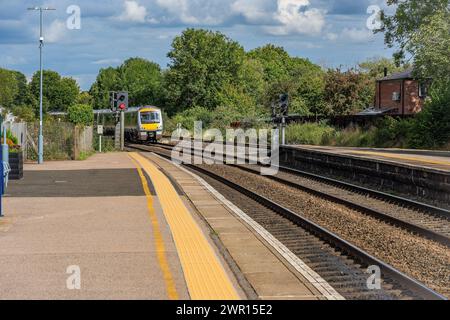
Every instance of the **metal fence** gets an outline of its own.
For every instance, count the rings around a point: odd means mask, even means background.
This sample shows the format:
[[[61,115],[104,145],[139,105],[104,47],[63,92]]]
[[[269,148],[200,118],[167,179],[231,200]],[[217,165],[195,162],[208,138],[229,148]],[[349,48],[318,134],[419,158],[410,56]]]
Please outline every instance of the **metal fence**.
[[[93,127],[88,127],[80,128],[70,123],[62,122],[49,122],[44,124],[43,128],[44,144],[44,160],[62,160],[79,159],[83,154],[93,152]],[[39,123],[28,123],[27,127],[26,144],[24,146],[25,151],[28,160],[37,160],[39,128]]]

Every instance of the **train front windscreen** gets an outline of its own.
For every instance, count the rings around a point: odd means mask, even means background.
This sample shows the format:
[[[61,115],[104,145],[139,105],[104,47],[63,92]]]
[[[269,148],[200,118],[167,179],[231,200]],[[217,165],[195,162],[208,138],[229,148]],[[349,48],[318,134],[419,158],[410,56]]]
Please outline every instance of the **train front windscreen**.
[[[143,112],[145,113],[141,113],[141,124],[151,124],[158,123],[160,122],[160,118],[159,113],[155,112]]]

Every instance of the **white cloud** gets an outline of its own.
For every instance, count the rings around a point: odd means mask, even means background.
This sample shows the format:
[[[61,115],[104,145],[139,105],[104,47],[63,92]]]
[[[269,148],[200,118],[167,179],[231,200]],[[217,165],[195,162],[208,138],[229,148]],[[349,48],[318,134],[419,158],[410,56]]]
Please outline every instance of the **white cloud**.
[[[93,62],[93,64],[100,65],[106,65],[117,64],[122,62],[122,60],[115,58],[111,58],[113,59],[101,59]]]
[[[230,3],[222,0],[156,0],[156,4],[168,14],[160,19],[166,23],[179,22],[189,25],[218,25],[227,20],[230,16]]]
[[[119,17],[120,20],[125,21],[134,22],[138,22],[142,23],[146,22],[147,10],[144,6],[139,5],[138,1],[126,0],[124,3],[125,12],[121,15]]]
[[[278,0],[278,10],[273,18],[281,24],[279,26],[269,27],[265,28],[267,32],[273,35],[306,34],[307,35],[316,35],[321,33],[325,25],[325,12],[315,8],[308,8],[310,4],[309,0]]]
[[[373,33],[369,30],[365,28],[360,29],[356,28],[344,28],[342,31],[340,36],[345,40],[348,40],[355,43],[366,43],[371,41],[375,38],[374,37]]]
[[[65,22],[57,19],[53,21],[49,27],[45,32],[44,34],[45,36],[44,41],[50,43],[54,43],[59,41],[62,40],[67,31],[66,24]]]
[[[189,9],[189,5],[187,0],[157,0],[157,4],[162,8],[165,9],[172,15],[179,18],[182,22],[189,24],[194,24],[198,23],[198,19],[190,14]]]
[[[273,20],[272,14],[270,11],[270,6],[272,5],[272,1],[262,0],[235,0],[231,5],[231,10],[233,14],[241,15],[245,18],[247,22],[252,23],[262,23]]]
[[[326,34],[326,39],[327,39],[334,42],[335,41],[339,38],[339,35],[335,33],[331,32],[330,32]]]
[[[10,66],[21,65],[25,64],[28,62],[24,57],[10,56],[0,56],[0,65]]]

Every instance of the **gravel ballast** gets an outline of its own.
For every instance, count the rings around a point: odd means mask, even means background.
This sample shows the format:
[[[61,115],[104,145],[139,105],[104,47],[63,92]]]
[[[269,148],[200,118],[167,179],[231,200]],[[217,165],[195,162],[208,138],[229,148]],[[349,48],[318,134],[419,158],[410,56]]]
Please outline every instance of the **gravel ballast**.
[[[446,247],[435,242],[415,235],[396,227],[384,223],[341,205],[333,203],[307,193],[260,176],[255,175],[230,166],[218,165],[208,166],[204,164],[203,168],[225,177],[229,180],[272,200],[296,212],[317,223],[364,250],[409,275],[442,294],[450,297],[450,250]]]

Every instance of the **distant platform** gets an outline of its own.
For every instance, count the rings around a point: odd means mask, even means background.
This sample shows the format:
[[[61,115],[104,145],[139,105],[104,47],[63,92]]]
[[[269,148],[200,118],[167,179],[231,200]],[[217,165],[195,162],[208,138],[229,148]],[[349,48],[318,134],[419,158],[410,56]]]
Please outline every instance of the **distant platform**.
[[[367,158],[374,160],[379,160],[419,167],[424,168],[435,169],[450,172],[450,151],[417,150],[405,149],[390,149],[368,148],[333,147],[325,146],[297,145],[290,145],[293,147],[323,152],[340,155]]]

